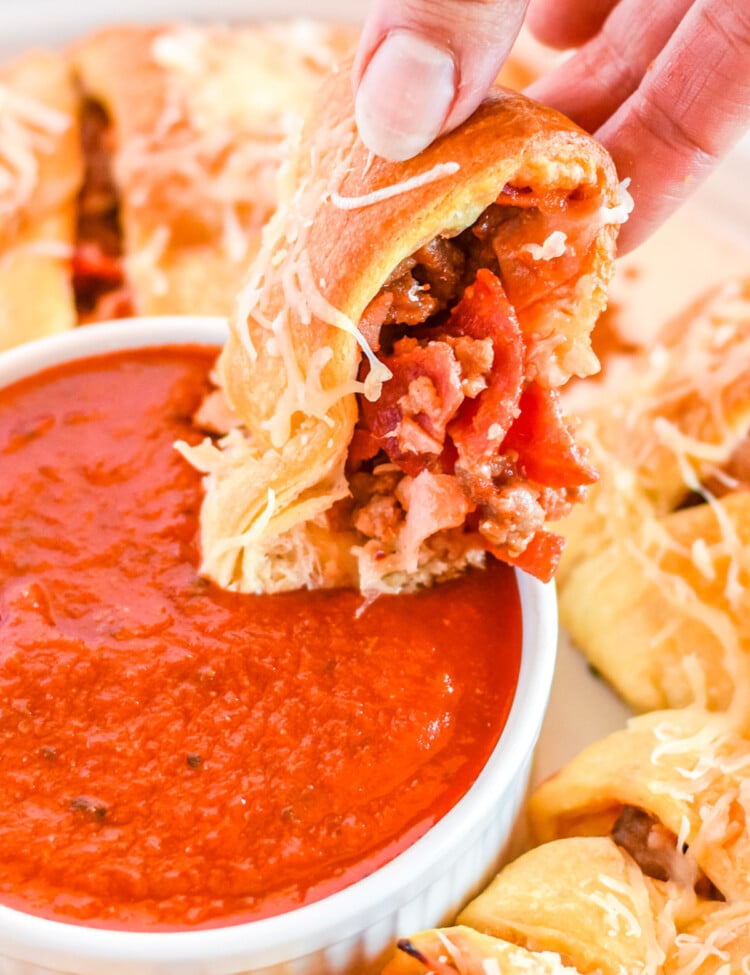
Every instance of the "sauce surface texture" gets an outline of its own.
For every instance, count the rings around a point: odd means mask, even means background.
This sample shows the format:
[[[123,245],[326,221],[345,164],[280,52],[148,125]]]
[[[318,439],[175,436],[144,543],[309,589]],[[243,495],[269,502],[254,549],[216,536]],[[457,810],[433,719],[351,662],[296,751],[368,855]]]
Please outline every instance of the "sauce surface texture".
[[[500,565],[414,596],[380,597],[357,616],[363,597],[349,590],[248,597],[220,590],[199,577],[197,537],[201,492],[199,477],[172,447],[175,439],[202,440],[190,419],[205,393],[216,350],[181,347],[118,353],[63,365],[0,391],[0,902],[47,917],[108,927],[181,929],[253,920],[310,903],[366,875],[399,853],[447,812],[475,780],[500,735],[512,701],[520,660],[520,605],[513,573]]]

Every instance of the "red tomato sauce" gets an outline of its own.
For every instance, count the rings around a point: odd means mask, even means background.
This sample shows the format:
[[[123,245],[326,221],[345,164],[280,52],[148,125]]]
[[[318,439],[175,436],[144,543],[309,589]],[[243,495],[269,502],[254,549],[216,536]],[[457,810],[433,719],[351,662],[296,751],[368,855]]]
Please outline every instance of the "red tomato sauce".
[[[520,663],[521,627],[519,598],[512,570],[500,565],[414,596],[381,597],[357,616],[363,598],[351,590],[250,597],[221,590],[198,575],[199,477],[173,448],[175,439],[201,440],[190,419],[205,393],[216,349],[174,347],[111,354],[53,368],[0,391],[0,903],[72,923],[135,929],[183,929],[253,920],[310,903],[371,873],[425,833],[471,786],[497,741],[510,708]]]

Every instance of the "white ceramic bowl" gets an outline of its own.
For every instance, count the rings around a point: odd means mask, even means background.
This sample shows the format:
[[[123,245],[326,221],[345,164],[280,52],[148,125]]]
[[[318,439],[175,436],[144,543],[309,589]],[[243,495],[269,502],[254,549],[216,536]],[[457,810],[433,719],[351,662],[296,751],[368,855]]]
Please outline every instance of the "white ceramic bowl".
[[[522,658],[516,695],[499,742],[473,787],[440,822],[402,854],[366,878],[321,901],[286,914],[256,922],[194,932],[150,933],[94,929],[47,920],[0,906],[0,974],[5,975],[137,975],[238,975],[244,973],[295,975],[362,973],[377,967],[395,939],[446,920],[493,875],[507,847],[525,795],[534,750],[547,705],[554,668],[557,638],[557,614],[554,588],[518,572],[523,618]],[[221,344],[226,332],[222,319],[163,317],[89,326],[21,346],[0,355],[0,387],[56,363],[124,348],[188,343]]]

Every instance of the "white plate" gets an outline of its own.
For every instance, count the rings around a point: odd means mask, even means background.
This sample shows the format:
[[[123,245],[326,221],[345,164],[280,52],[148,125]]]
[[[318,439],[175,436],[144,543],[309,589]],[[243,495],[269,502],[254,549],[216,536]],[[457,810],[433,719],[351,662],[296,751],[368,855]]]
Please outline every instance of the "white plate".
[[[647,244],[622,264],[639,272],[636,282],[622,274],[613,291],[635,331],[653,334],[668,316],[678,311],[702,290],[730,273],[750,272],[750,137],[729,157],[683,210]],[[91,29],[115,22],[151,22],[187,18],[216,21],[251,20],[314,15],[319,18],[353,22],[361,20],[368,5],[364,0],[160,0],[3,0],[0,9],[0,60],[35,46],[64,43]],[[592,676],[582,658],[563,633],[551,703],[538,751],[535,774],[537,781],[553,771],[586,744],[621,726],[628,712],[602,681]]]

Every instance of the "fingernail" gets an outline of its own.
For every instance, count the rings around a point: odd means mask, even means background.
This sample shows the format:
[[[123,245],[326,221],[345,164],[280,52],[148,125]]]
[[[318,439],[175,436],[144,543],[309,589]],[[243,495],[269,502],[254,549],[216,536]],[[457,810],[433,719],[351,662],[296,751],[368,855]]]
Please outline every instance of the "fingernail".
[[[450,52],[435,45],[421,36],[405,29],[398,29],[388,34],[374,54],[359,85],[356,97],[356,121],[362,141],[375,153],[394,161],[411,158],[431,143],[441,130],[456,96],[456,66]]]

